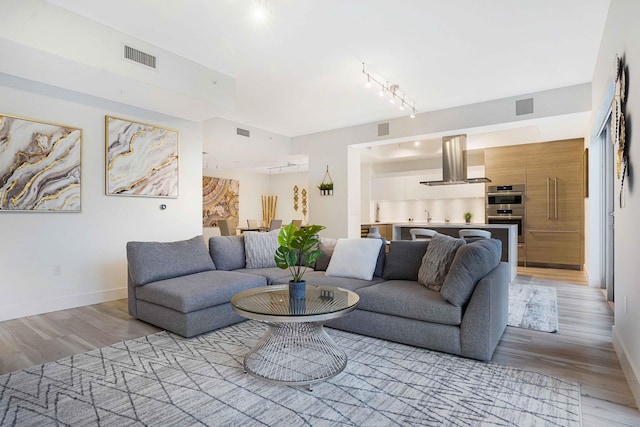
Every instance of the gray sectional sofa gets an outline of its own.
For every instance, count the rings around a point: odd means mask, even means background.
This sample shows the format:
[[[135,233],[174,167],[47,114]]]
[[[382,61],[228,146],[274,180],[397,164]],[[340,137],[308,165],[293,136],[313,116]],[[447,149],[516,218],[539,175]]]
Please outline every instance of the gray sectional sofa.
[[[378,253],[371,280],[327,274],[326,269],[331,264],[332,250],[335,240],[322,238],[323,255],[316,264],[316,269],[307,272],[304,277],[309,284],[332,285],[355,291],[361,297],[357,309],[347,316],[329,322],[327,326],[356,333],[481,360],[489,360],[506,327],[508,306],[509,267],[500,261],[501,243],[494,239],[484,239],[464,244],[452,252],[441,281],[435,288],[427,288],[419,274],[424,274],[423,257],[428,256],[439,243],[423,241],[392,241],[387,254],[383,246]],[[246,289],[273,284],[286,284],[290,278],[289,272],[270,265],[266,255],[259,263],[260,251],[269,254],[272,237],[246,234],[242,236],[211,237],[208,252],[202,236],[180,242],[131,242],[127,243],[129,312],[134,317],[187,337],[243,321],[231,308],[230,299],[236,293]],[[443,267],[432,264],[431,269]],[[257,246],[254,239],[261,239]]]

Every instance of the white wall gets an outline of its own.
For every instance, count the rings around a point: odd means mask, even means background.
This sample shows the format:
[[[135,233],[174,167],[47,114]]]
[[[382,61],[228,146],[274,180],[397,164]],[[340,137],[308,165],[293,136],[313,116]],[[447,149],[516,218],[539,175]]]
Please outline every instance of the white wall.
[[[615,285],[615,313],[614,344],[637,402],[640,404],[640,334],[637,329],[640,324],[640,287],[638,281],[640,270],[637,260],[637,250],[640,239],[640,228],[638,224],[638,212],[640,212],[640,188],[632,173],[625,181],[624,197],[627,205],[622,209],[617,205],[615,211],[615,263],[614,267]],[[629,157],[630,167],[632,171],[640,164],[640,132],[634,130],[638,125],[630,119],[640,116],[640,92],[637,88],[640,83],[640,28],[637,24],[637,20],[640,15],[640,3],[636,0],[612,0],[594,73],[592,85],[592,97],[594,116],[597,114],[606,86],[613,75],[613,67],[615,54],[622,56],[628,68],[627,85],[629,89],[626,107]],[[619,181],[616,185],[616,195],[620,187]]]
[[[5,75],[0,73],[0,113],[83,128],[82,165],[82,213],[45,213],[0,211],[0,269],[2,276],[0,283],[0,320],[9,319],[126,297],[126,242],[132,240],[168,241],[190,238],[201,233],[201,207],[202,203],[201,172],[202,131],[201,125]],[[179,197],[175,199],[105,196],[105,134],[104,125],[105,115],[115,115],[180,130],[180,160]],[[62,275],[54,275],[54,266],[60,266]],[[166,211],[158,208],[163,202],[167,205]]]
[[[0,27],[0,50],[4,57],[0,64],[0,72],[70,90],[194,121],[198,121],[233,110],[235,106],[235,80],[227,76],[104,25],[42,0],[2,0],[3,23]],[[122,59],[123,45],[128,45],[157,57],[158,68],[153,69]]]
[[[349,231],[348,224],[350,220],[348,199],[350,186],[359,187],[359,183],[348,183],[348,159],[347,148],[349,144],[348,131],[339,130],[293,138],[291,142],[298,140],[299,146],[296,152],[308,153],[309,165],[308,177],[310,202],[309,223],[324,225],[327,228],[320,233],[324,236],[337,237],[349,237]],[[333,196],[322,196],[317,187],[324,179],[327,167],[334,183]],[[352,196],[354,203],[360,204],[359,192]],[[360,235],[359,226],[351,231],[356,237]]]
[[[283,220],[283,225],[289,223],[294,219],[306,222],[310,208],[309,201],[309,194],[308,177],[305,171],[300,173],[287,173],[267,175],[269,186],[269,194],[277,196],[278,200],[276,213],[276,217]],[[307,216],[305,217],[302,212],[302,195],[303,189],[307,191]],[[294,210],[294,186],[298,186],[298,209]]]

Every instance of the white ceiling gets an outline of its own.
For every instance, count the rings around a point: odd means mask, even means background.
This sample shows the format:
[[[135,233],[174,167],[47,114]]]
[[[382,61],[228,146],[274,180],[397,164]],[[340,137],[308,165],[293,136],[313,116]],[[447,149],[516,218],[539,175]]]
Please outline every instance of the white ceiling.
[[[294,136],[399,117],[407,113],[378,98],[374,89],[365,90],[362,61],[379,76],[399,86],[415,102],[418,113],[574,85],[591,81],[610,0],[266,0],[270,14],[264,22],[254,20],[254,0],[47,0],[53,3],[235,78],[237,87],[237,110],[224,118],[287,136]]]

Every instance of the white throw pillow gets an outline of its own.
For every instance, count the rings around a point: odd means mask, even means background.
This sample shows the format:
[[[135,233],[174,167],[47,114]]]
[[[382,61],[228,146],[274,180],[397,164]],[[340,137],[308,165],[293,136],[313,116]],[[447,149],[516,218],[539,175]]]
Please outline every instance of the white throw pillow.
[[[249,231],[244,233],[244,238],[246,261],[246,269],[277,267],[274,259],[275,252],[279,246],[278,239],[279,229],[267,232],[251,232]]]
[[[340,238],[337,242],[325,274],[328,276],[332,276],[361,279],[366,280],[372,280],[380,250],[382,243],[381,239],[360,238],[348,239]]]

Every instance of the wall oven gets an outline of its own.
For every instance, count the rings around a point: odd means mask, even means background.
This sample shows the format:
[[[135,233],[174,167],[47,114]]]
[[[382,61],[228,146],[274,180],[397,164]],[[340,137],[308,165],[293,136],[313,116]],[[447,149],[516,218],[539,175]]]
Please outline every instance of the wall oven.
[[[491,208],[502,209],[506,209],[524,207],[525,201],[525,186],[523,183],[518,185],[512,185],[490,186],[487,187],[486,200],[486,205],[487,209]]]
[[[518,243],[525,243],[525,184],[519,184],[517,185],[510,185],[488,186],[486,196],[486,219],[488,224],[516,224],[518,227]]]
[[[525,243],[524,226],[524,208],[509,208],[511,209],[487,208],[487,224],[516,224],[518,227],[518,243]]]

